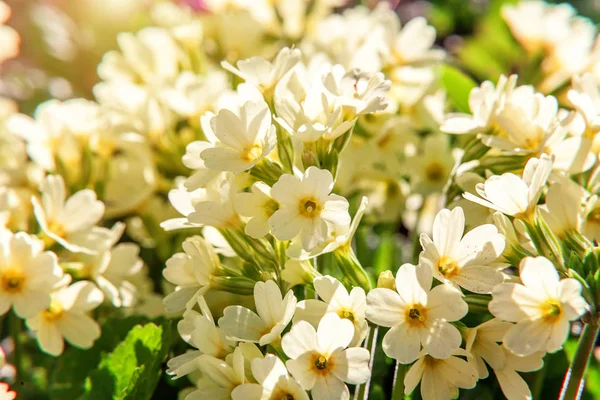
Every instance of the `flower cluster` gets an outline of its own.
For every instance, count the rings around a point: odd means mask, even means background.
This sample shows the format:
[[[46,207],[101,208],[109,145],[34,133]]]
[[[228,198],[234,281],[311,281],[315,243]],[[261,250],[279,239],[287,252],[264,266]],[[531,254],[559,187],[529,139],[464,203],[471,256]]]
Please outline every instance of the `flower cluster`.
[[[138,367],[126,389],[158,383],[160,363],[167,360],[168,381],[181,399],[286,399],[309,400],[363,399],[376,392],[397,398],[419,391],[423,399],[454,399],[463,391],[494,382],[508,400],[540,397],[520,373],[538,371],[583,328],[579,349],[563,389],[567,396],[578,392],[588,357],[598,332],[600,295],[600,77],[594,25],[567,6],[533,1],[504,6],[493,17],[522,61],[478,82],[449,63],[450,53],[436,45],[436,30],[421,16],[402,23],[388,3],[341,9],[344,0],[207,1],[156,2],[147,18],[152,22],[138,31],[117,34],[117,48],[103,55],[92,99],[49,100],[38,105],[32,116],[17,111],[16,103],[4,97],[0,103],[0,316],[8,314],[14,351],[8,356],[20,375],[26,372],[17,353],[23,343],[34,337],[42,352],[57,358],[72,348],[93,349],[102,369],[108,369],[123,347],[100,359],[116,330],[100,341],[105,324],[134,316],[173,331],[178,340],[153,354],[163,359]],[[468,68],[468,50],[481,45],[473,36],[458,56]],[[79,390],[90,390],[105,370],[94,370]],[[0,62],[15,52],[2,48]],[[153,383],[134,377],[153,373]],[[0,1],[0,22],[6,13]]]

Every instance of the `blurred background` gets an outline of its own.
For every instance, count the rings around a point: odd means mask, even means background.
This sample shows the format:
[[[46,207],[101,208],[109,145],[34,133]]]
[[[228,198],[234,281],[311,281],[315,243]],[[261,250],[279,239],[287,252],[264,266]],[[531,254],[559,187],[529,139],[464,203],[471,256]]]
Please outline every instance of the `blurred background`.
[[[20,43],[18,55],[3,62],[0,66],[0,96],[15,99],[22,112],[30,114],[39,103],[50,98],[64,99],[74,97],[92,98],[92,87],[98,80],[96,68],[104,53],[117,47],[116,36],[118,32],[138,30],[152,22],[151,10],[155,4],[162,0],[4,0],[13,12],[5,24],[18,32]],[[389,1],[404,21],[418,15],[424,15],[437,29],[439,44],[455,55],[459,54],[470,37],[480,29],[481,22],[489,12],[507,1],[488,0],[364,0],[347,2],[348,7],[360,2],[372,8],[380,1]],[[570,2],[580,13],[596,21],[600,21],[600,0],[577,0]],[[205,13],[203,5],[204,0],[170,0],[186,5],[194,12]],[[10,46],[5,36],[0,36],[0,48],[5,53]]]

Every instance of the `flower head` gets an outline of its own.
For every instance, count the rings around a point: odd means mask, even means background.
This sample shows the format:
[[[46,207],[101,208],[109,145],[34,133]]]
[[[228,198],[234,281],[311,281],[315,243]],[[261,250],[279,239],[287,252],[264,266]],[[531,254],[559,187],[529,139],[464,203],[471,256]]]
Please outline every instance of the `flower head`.
[[[257,282],[254,287],[254,297],[256,309],[256,313],[242,306],[227,306],[223,312],[223,317],[219,319],[219,325],[231,340],[257,342],[262,346],[273,342],[279,339],[281,334],[292,319],[297,301],[292,291],[288,291],[284,298],[275,281],[270,280],[266,282]]]
[[[23,318],[31,317],[49,306],[51,301],[50,294],[59,283],[64,274],[58,263],[56,255],[51,252],[43,252],[43,242],[36,238],[30,236],[22,231],[13,235],[9,233],[0,235],[0,315],[5,314],[12,307],[17,315]]]
[[[521,262],[519,275],[522,283],[503,283],[495,287],[492,293],[492,300],[489,304],[490,311],[496,318],[517,323],[509,329],[504,338],[504,345],[511,351],[517,355],[522,356],[530,355],[537,351],[555,352],[561,348],[569,333],[570,322],[578,318],[590,308],[581,295],[581,285],[577,280],[569,278],[560,280],[555,267],[549,260],[543,257],[527,257]]]
[[[522,177],[510,173],[506,173],[500,176],[495,175],[489,178],[482,184],[477,184],[476,191],[482,197],[478,197],[470,193],[465,193],[464,197],[468,200],[475,202],[484,206],[501,212],[507,215],[522,218],[528,220],[532,218],[538,201],[544,187],[552,171],[552,159],[544,154],[540,159],[533,158],[528,161],[524,169]]]
[[[164,302],[168,312],[172,312],[184,310],[189,305],[193,305],[194,300],[199,296],[207,292],[211,286],[211,277],[220,265],[219,259],[212,246],[201,237],[197,236],[193,236],[185,240],[182,245],[184,253],[177,253],[167,260],[166,267],[163,271],[163,275],[166,280],[176,285],[176,288],[174,292],[165,297]]]
[[[52,294],[52,299],[48,308],[31,317],[27,318],[26,322],[28,327],[35,332],[39,344],[42,350],[52,355],[57,356],[63,352],[65,339],[74,346],[86,349],[92,347],[94,341],[100,337],[100,325],[87,314],[103,302],[103,294],[94,284],[88,281],[79,281],[69,286],[61,288]]]
[[[333,312],[344,319],[350,320],[354,326],[354,334],[351,345],[357,346],[362,342],[367,333],[368,325],[365,318],[366,304],[366,296],[364,290],[359,287],[354,287],[349,293],[345,287],[337,280],[330,276],[316,277],[313,282],[316,292],[321,300],[313,299],[304,300],[298,303],[294,318],[294,322],[304,320],[316,327],[325,314]]]
[[[392,328],[384,335],[383,344],[383,349],[386,354],[404,364],[411,363],[418,358],[422,346],[424,351],[433,357],[440,358],[446,358],[459,348],[461,341],[461,336],[457,328],[449,323],[460,319],[467,314],[468,307],[460,292],[450,285],[445,284],[437,286],[432,289],[432,278],[431,269],[426,267],[416,267],[410,264],[404,264],[398,271],[396,277],[396,291],[384,288],[376,288],[368,293],[366,315],[368,320],[378,325]]]
[[[439,212],[434,220],[433,231],[433,241],[427,234],[423,233],[420,239],[423,250],[419,258],[419,265],[431,269],[435,278],[442,282],[455,285],[476,293],[491,293],[493,287],[504,279],[502,275],[493,264],[501,255],[505,246],[505,240],[494,225],[488,224],[481,225],[471,230],[463,236],[465,220],[462,208],[457,207],[451,211],[446,209]]]
[[[276,128],[271,122],[271,115],[268,106],[265,102],[253,102],[249,101],[242,106],[237,114],[227,109],[223,109],[210,120],[212,130],[218,141],[211,147],[205,149],[199,153],[207,168],[222,171],[240,172],[251,168],[269,154],[276,145]]]
[[[276,356],[272,354],[268,354],[263,358],[254,358],[251,362],[252,375],[256,378],[257,383],[248,383],[240,385],[234,389],[231,396],[233,400],[260,400],[264,399],[309,400],[307,393],[289,374],[283,362]]]
[[[370,372],[368,364],[369,360],[369,350],[358,347],[347,348],[351,341],[354,334],[353,323],[347,319],[341,319],[336,313],[328,313],[321,320],[316,331],[312,325],[305,321],[300,321],[292,326],[291,331],[282,338],[282,348],[290,359],[286,364],[289,371],[305,390],[310,390],[313,398],[317,400],[349,399],[349,391],[344,382],[355,384],[363,383],[368,379]]]
[[[350,216],[348,212],[348,200],[338,195],[330,194],[333,188],[333,178],[330,172],[316,167],[309,167],[301,178],[285,173],[273,186],[271,192],[272,197],[280,204],[280,208],[269,218],[269,223],[272,227],[272,234],[280,240],[289,240],[300,234],[303,248],[308,252],[326,240],[329,228],[328,224],[343,225],[350,225]]]
[[[421,383],[421,395],[424,400],[445,399],[454,399],[458,397],[459,392],[459,388],[473,388],[477,381],[477,373],[473,366],[462,359],[453,355],[443,359],[438,359],[426,354],[421,354],[420,358],[411,366],[404,379],[405,394],[408,395],[413,392],[420,381]],[[457,352],[457,355],[464,355],[464,352]]]
[[[85,189],[78,192],[66,199],[65,185],[62,177],[58,175],[48,175],[41,184],[42,202],[40,203],[36,197],[31,198],[36,219],[50,243],[56,242],[70,251],[77,252],[94,253],[100,250],[108,249],[113,242],[116,232],[106,228],[96,226],[104,214],[104,204],[98,200],[95,192],[89,189]]]

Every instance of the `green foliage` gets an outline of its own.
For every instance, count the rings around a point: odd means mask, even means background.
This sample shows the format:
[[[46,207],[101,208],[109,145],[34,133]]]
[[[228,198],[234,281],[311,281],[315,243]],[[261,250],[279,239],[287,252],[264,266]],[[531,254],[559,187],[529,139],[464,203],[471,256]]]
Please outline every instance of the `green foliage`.
[[[450,101],[453,106],[457,111],[465,113],[470,113],[469,101],[469,94],[474,87],[478,86],[474,80],[457,68],[449,65],[444,65],[440,67],[440,82],[446,91]]]
[[[481,80],[488,79],[495,82],[500,74],[509,72],[515,64],[521,62],[523,58],[522,52],[500,14],[501,6],[515,2],[513,1],[496,0],[491,2],[486,15],[480,19],[474,28],[475,34],[471,37],[466,39],[458,55],[463,65]]]
[[[119,317],[112,318],[103,324],[101,337],[97,340],[92,348],[87,350],[71,347],[57,360],[50,379],[49,392],[50,398],[54,400],[71,399],[75,399],[84,393],[84,383],[86,378],[91,371],[98,366],[104,354],[113,350],[123,339],[134,326],[140,324],[148,322],[147,318],[140,316],[133,316],[122,319]]]
[[[125,339],[108,356],[103,359],[97,368],[93,370],[87,378],[85,384],[85,391],[81,399],[87,400],[96,399],[134,399],[139,400],[150,399],[162,373],[162,364],[166,359],[170,348],[176,339],[176,334],[173,321],[162,321],[162,323],[149,323],[143,326],[136,326],[130,331]]]
[[[102,336],[98,339],[92,348],[87,350],[71,347],[57,360],[49,385],[49,395],[51,400],[66,399],[149,399],[162,373],[162,365],[177,337],[172,321],[160,319],[152,323],[142,316],[134,316],[121,319],[116,317],[108,320],[103,326]]]

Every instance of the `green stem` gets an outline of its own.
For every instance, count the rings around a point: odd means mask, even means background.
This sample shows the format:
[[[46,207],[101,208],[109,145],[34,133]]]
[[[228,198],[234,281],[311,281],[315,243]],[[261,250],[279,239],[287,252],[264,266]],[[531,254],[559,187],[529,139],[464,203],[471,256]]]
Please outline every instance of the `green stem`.
[[[533,380],[530,385],[531,390],[533,399],[540,399],[541,392],[542,392],[547,371],[548,363],[544,363],[543,368],[535,373]]]
[[[392,400],[402,400],[404,397],[404,381],[405,375],[407,371],[407,366],[396,362],[396,365],[393,385]]]
[[[592,323],[586,324],[580,337],[576,352],[570,367],[565,376],[563,386],[559,400],[576,400],[580,398],[584,381],[584,375],[591,355],[595,347],[595,344],[599,329],[598,321],[594,320]]]
[[[15,368],[15,376],[14,381],[16,385],[19,385],[22,373],[22,356],[21,327],[22,322],[20,318],[13,312],[11,312],[9,321],[11,338],[12,337],[14,342],[13,359],[13,364]]]
[[[369,369],[373,372],[373,367],[375,355],[377,344],[378,330],[378,326],[370,326],[367,337],[364,343],[364,347],[368,349],[370,353]],[[367,381],[363,384],[357,385],[355,391],[354,400],[367,400],[369,396],[370,385],[372,376],[372,374]]]

